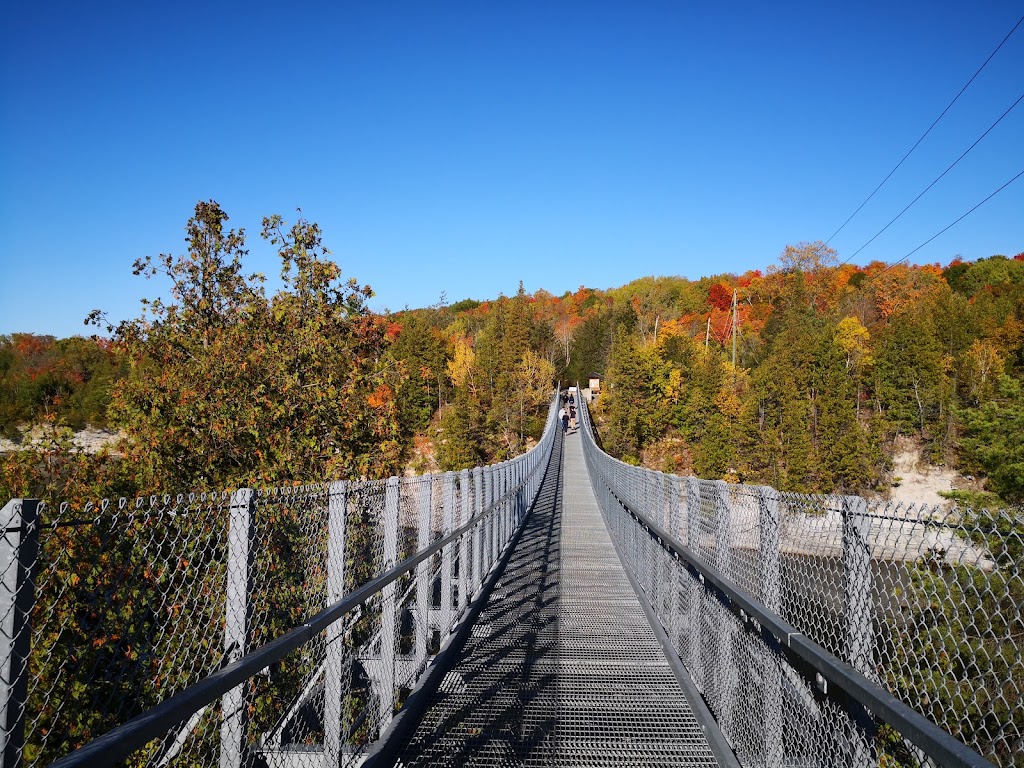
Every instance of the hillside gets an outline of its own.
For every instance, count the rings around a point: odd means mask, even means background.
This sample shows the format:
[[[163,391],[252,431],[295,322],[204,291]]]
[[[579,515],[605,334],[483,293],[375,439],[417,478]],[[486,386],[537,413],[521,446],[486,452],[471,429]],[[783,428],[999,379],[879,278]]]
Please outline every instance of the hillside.
[[[393,408],[398,442],[389,470],[420,464],[425,454],[442,469],[458,469],[515,455],[539,432],[550,385],[602,375],[602,394],[594,409],[605,449],[628,462],[654,462],[664,469],[806,492],[887,493],[900,474],[893,461],[908,444],[948,482],[958,473],[969,475],[1004,503],[1024,502],[1024,452],[1015,439],[1024,426],[1024,254],[937,265],[844,264],[821,243],[790,246],[765,270],[700,278],[646,277],[607,291],[583,287],[559,297],[542,291],[405,311],[380,318],[379,383],[364,394],[373,409]],[[122,428],[133,354],[124,340],[61,340],[21,335],[0,339],[0,423],[8,436],[42,418]],[[164,482],[196,480],[183,474]]]

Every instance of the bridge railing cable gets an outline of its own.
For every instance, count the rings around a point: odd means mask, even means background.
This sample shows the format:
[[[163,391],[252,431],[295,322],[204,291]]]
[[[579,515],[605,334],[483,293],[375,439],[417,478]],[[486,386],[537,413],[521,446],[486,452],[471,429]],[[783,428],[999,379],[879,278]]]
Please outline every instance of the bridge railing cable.
[[[595,445],[588,409],[580,408],[587,465],[610,532],[673,643],[676,652],[743,765],[958,766],[1024,766],[1024,664],[1017,650],[1024,635],[1024,519],[1016,512],[958,510],[870,501],[856,496],[810,496],[751,486],[664,474],[614,460]]]
[[[441,474],[214,494],[193,494],[76,506],[15,499],[4,506],[4,534],[0,541],[0,690],[3,767],[46,765],[193,766],[231,768],[253,765],[355,765],[387,726],[454,626],[469,608],[536,495],[556,436],[556,397],[541,440],[530,452],[503,463]]]

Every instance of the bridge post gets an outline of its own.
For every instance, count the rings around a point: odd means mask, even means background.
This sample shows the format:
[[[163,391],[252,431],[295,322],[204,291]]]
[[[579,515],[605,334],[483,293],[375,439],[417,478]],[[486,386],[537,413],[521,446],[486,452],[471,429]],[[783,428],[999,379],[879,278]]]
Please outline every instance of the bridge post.
[[[848,663],[871,680],[875,680],[873,612],[870,530],[871,524],[866,500],[857,496],[844,496],[842,500],[843,540],[843,574],[846,657]],[[851,766],[872,766],[873,720],[861,711],[851,712],[852,721],[849,734],[852,750]]]
[[[343,736],[344,700],[347,695],[348,674],[345,662],[344,623],[342,618],[330,625],[326,632],[324,726],[324,749],[326,765],[340,765],[343,751]],[[337,481],[329,484],[328,500],[327,604],[332,604],[342,599],[345,593],[347,482]]]
[[[684,655],[682,617],[686,605],[689,576],[687,571],[680,561],[670,571],[674,577],[674,582],[670,597],[669,631],[674,646],[681,659]],[[667,529],[669,533],[683,544],[687,544],[681,512],[681,503],[683,496],[681,489],[682,478],[671,474],[668,478],[669,486],[669,504]]]
[[[657,607],[657,597],[652,568],[650,543],[652,539],[640,530],[636,530],[635,543],[633,549],[635,555],[636,575],[652,605]],[[645,515],[652,519],[656,517],[651,502],[651,491],[650,487],[652,478],[650,470],[639,468],[640,480],[640,490],[639,507]]]
[[[224,648],[225,660],[229,663],[237,660],[247,653],[250,641],[249,604],[252,587],[253,544],[255,536],[254,491],[249,488],[241,488],[232,493],[229,510],[228,548],[227,555]],[[229,690],[221,699],[222,717],[220,732],[220,768],[239,768],[244,762],[247,722],[247,706],[245,700],[246,683]]]
[[[432,604],[431,557],[416,566],[417,626],[414,649],[417,668],[421,668],[427,657],[431,635],[430,609]],[[419,482],[420,491],[417,507],[419,528],[418,535],[417,550],[421,551],[429,547],[431,536],[432,510],[432,491],[433,481],[431,475],[426,475]]]
[[[505,505],[500,501],[505,494],[505,464],[500,461],[495,467],[492,477],[494,481],[494,502],[497,506],[495,508],[495,526],[493,532],[494,536],[492,540],[493,549],[490,555],[492,562],[498,562],[498,556],[502,550],[502,535],[505,529]]]
[[[519,472],[518,463],[510,461],[508,473],[509,479],[509,489],[513,494],[510,505],[508,518],[509,522],[508,529],[508,538],[511,538],[512,532],[515,530],[518,518],[520,505],[520,489],[518,489],[518,482]]]
[[[513,487],[517,488],[515,507],[515,512],[513,516],[513,531],[517,526],[525,511],[526,506],[525,502],[527,491],[525,484],[526,474],[525,472],[526,460],[518,460],[513,464],[512,471],[512,479]]]
[[[441,583],[441,601],[442,639],[446,637],[452,626],[452,622],[454,555],[454,542],[446,545],[442,550]],[[453,529],[455,498],[455,474],[451,472],[446,472],[443,477],[443,535],[448,535]]]
[[[692,576],[689,580],[689,610],[687,611],[688,641],[687,665],[696,685],[703,695],[707,688],[700,652],[704,630],[704,607],[707,599],[700,581]],[[691,476],[686,479],[687,489],[687,538],[688,546],[695,556],[700,557],[701,533],[701,494],[700,481],[695,477]]]
[[[2,768],[14,768],[21,765],[24,742],[25,710],[28,685],[28,659],[31,648],[30,616],[34,602],[34,573],[37,566],[39,539],[38,515],[40,503],[37,499],[18,499],[8,501],[0,514],[0,525],[4,526],[0,538],[0,567],[2,571],[2,587],[0,591],[0,649],[0,725],[3,740]]]
[[[380,637],[381,641],[380,674],[378,685],[378,728],[381,733],[391,721],[394,711],[395,673],[397,657],[397,584],[393,582],[382,590]],[[383,572],[397,564],[401,481],[397,476],[386,480],[383,519]]]
[[[502,525],[501,534],[498,538],[498,550],[500,553],[508,540],[509,521],[511,521],[512,513],[512,500],[508,498],[508,494],[511,487],[512,471],[511,462],[502,462],[502,496],[506,497],[505,502],[502,506]]]
[[[510,515],[510,533],[515,530],[520,519],[523,504],[524,488],[520,487],[522,462],[516,461],[510,465],[510,481],[511,487],[515,490],[512,507]]]
[[[480,522],[473,529],[472,588],[475,593],[482,583],[484,573],[482,543],[484,539],[484,523]],[[478,518],[482,515],[484,505],[483,482],[483,470],[478,466],[473,469],[474,504],[473,515]]]
[[[508,466],[507,462],[501,462],[498,466],[497,472],[498,482],[498,498],[503,500],[500,507],[498,517],[499,521],[497,543],[495,557],[496,561],[500,555],[503,543],[505,539],[509,505],[506,497],[508,489]]]
[[[506,541],[510,538],[512,533],[515,529],[518,517],[520,500],[520,492],[517,487],[518,469],[516,463],[510,461],[508,469],[508,485],[509,491],[512,495],[509,505],[508,516],[508,524]]]
[[[458,603],[460,614],[468,604],[469,594],[469,534],[464,534],[459,538],[458,579]],[[463,469],[459,476],[460,496],[460,511],[458,523],[460,526],[469,520],[471,513],[470,473],[468,469]]]
[[[670,586],[670,575],[672,568],[671,557],[665,549],[660,548],[659,558],[659,569],[657,581],[660,586],[661,596],[659,608],[659,613],[663,618],[663,623],[671,624],[675,599],[675,592]],[[659,474],[659,523],[662,529],[671,534],[672,515],[671,508],[674,498],[674,484],[670,475]]]
[[[779,512],[780,493],[767,485],[757,488],[759,513],[762,601],[770,611],[781,615],[781,560],[779,530],[780,523]],[[764,746],[765,764],[767,768],[780,768],[784,761],[783,717],[782,704],[783,678],[782,663],[777,651],[765,646],[762,650],[762,678],[764,686],[762,693],[762,703],[764,714]]]
[[[488,570],[497,561],[500,550],[498,543],[500,535],[500,509],[494,508],[489,516],[491,538],[490,543],[490,552],[488,564]],[[488,469],[488,486],[489,506],[494,506],[500,498],[500,475],[497,467],[491,465]]]
[[[481,481],[482,497],[481,512],[483,516],[482,529],[481,556],[481,579],[485,578],[490,569],[492,542],[492,530],[493,520],[492,515],[487,512],[491,503],[491,469],[485,465],[481,470]]]
[[[732,712],[732,707],[738,682],[735,665],[731,661],[737,628],[733,618],[723,607],[718,606],[715,611],[719,616],[716,654],[718,672],[721,676],[719,711],[716,716],[727,738],[734,734]],[[732,565],[732,508],[730,485],[724,481],[720,480],[714,482],[715,488],[716,530],[715,541],[715,562],[720,571],[730,580],[735,580]]]

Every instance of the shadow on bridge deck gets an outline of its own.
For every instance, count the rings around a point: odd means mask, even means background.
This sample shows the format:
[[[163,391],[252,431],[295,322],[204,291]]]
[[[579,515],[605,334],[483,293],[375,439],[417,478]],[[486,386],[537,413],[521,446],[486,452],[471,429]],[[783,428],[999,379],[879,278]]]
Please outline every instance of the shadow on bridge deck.
[[[583,458],[579,435],[571,434],[555,447],[547,478],[520,539],[482,612],[461,648],[453,648],[454,659],[437,690],[430,695],[423,714],[394,765],[533,766],[620,766],[717,765],[715,760],[616,555],[596,503]]]

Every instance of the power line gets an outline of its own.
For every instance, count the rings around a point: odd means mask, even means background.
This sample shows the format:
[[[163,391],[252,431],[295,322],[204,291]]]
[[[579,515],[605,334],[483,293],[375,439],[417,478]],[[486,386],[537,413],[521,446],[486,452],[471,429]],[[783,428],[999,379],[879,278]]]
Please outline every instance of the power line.
[[[896,165],[836,231],[825,241],[825,246],[854,218],[910,156],[983,70],[1010,37],[1024,21],[1023,15],[1014,26],[951,101],[903,157]]]
[[[881,229],[851,255],[843,264],[847,263],[855,257],[865,248],[893,224],[937,183],[970,152],[1024,99],[1023,92],[1012,105],[969,147],[949,166],[891,220]]]
[[[954,226],[1024,175],[1024,168],[1022,170],[985,198],[944,228],[912,250],[900,259],[861,283],[862,288],[888,271],[906,261],[915,253],[920,250]]]

